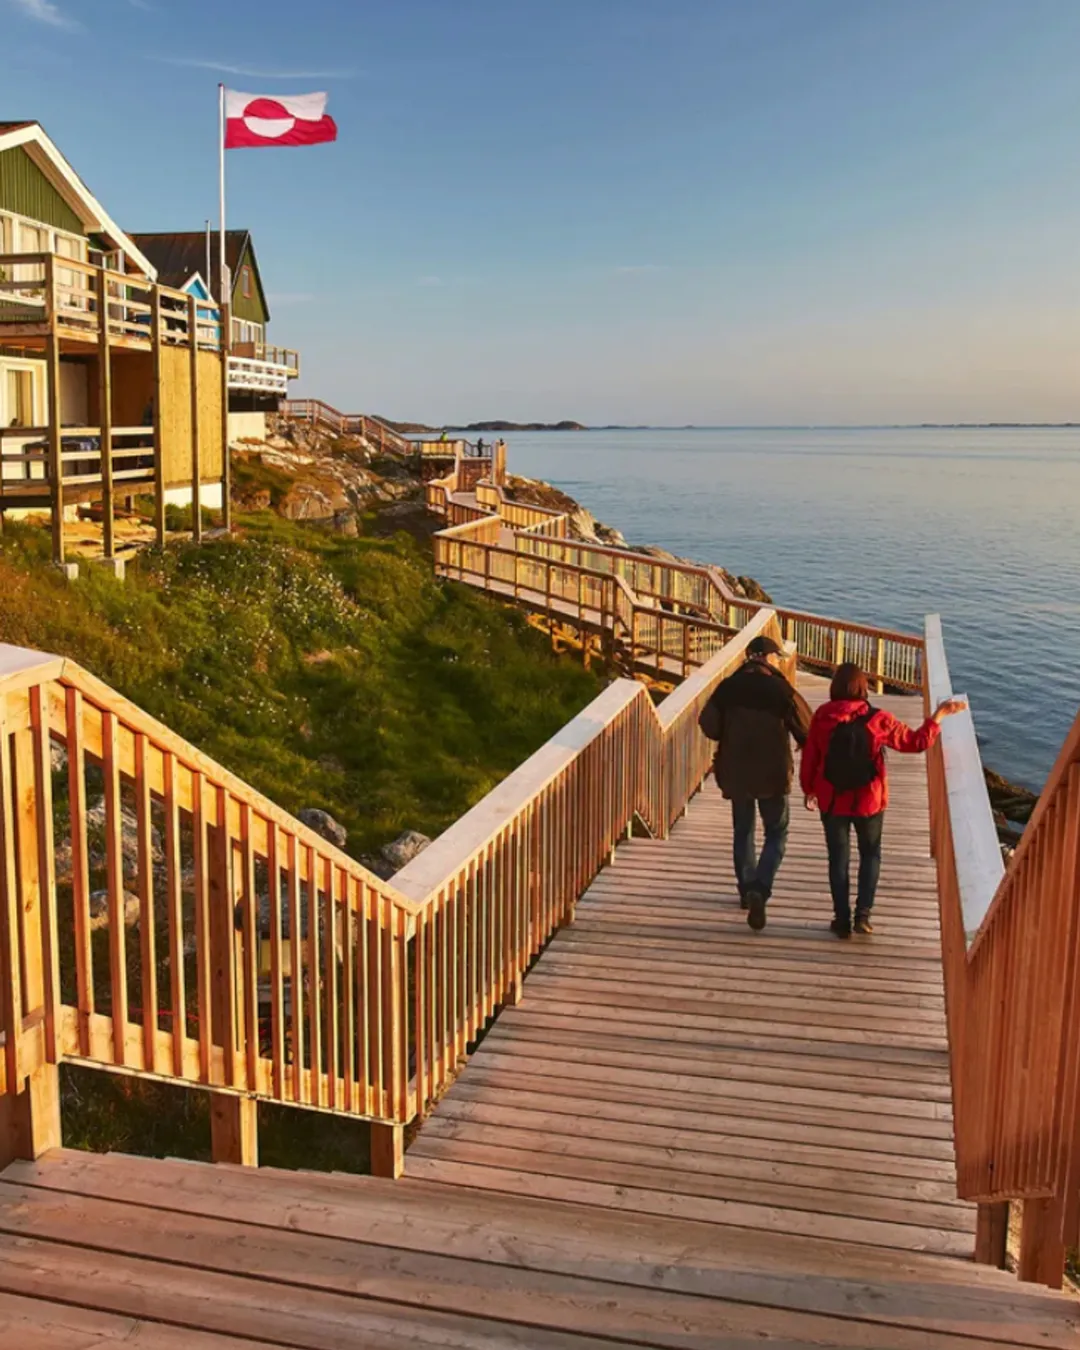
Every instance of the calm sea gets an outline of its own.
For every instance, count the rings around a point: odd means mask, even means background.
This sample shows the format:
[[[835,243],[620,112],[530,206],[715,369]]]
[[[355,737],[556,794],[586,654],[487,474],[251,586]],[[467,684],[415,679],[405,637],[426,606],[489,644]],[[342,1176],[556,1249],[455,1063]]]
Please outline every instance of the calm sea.
[[[756,578],[778,603],[916,631],[928,611],[942,614],[954,688],[970,694],[986,762],[1025,786],[1040,787],[1080,706],[1080,429],[850,429],[830,430],[697,429],[510,435],[509,470],[559,485],[634,544],[652,544]]]

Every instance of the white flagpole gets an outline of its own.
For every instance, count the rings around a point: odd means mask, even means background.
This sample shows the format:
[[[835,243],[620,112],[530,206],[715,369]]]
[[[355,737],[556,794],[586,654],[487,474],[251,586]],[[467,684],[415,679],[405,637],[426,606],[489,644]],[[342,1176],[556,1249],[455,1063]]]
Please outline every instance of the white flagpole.
[[[229,290],[226,261],[226,209],[225,164],[225,84],[219,84],[219,293],[217,297],[222,328],[222,343],[224,348],[228,350],[231,335],[225,328],[229,305]]]

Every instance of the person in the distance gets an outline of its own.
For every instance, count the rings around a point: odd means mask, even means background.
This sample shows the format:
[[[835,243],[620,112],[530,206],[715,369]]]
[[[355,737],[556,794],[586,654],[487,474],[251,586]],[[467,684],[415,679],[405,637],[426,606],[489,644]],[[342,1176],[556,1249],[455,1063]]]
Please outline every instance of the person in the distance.
[[[880,873],[884,816],[888,801],[888,784],[884,750],[888,748],[903,753],[923,753],[937,741],[942,719],[967,709],[964,700],[946,700],[917,728],[911,728],[887,710],[873,708],[868,700],[868,676],[854,663],[843,663],[838,667],[830,685],[830,700],[815,711],[801,759],[800,779],[807,809],[820,809],[827,845],[830,888],[835,911],[830,930],[840,938],[872,933],[871,915]],[[854,917],[850,901],[850,833],[854,827],[860,856]]]

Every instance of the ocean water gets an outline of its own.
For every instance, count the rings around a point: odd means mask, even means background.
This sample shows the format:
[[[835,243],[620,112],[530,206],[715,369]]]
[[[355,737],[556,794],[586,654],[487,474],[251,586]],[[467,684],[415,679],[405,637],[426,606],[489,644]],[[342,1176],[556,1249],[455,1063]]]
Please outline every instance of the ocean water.
[[[649,543],[756,578],[779,604],[919,632],[926,613],[941,613],[954,688],[970,695],[985,762],[1015,781],[1040,788],[1080,707],[1080,429],[995,429],[712,429],[510,434],[508,469],[558,485],[635,544]]]

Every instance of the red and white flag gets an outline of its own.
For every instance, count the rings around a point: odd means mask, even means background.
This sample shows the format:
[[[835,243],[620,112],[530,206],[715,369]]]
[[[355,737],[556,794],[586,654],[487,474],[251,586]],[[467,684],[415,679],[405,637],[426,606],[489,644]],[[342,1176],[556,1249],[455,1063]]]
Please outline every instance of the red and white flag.
[[[225,113],[224,149],[278,146],[304,146],[333,141],[337,138],[337,125],[326,113],[327,93],[288,96],[248,94],[226,89],[224,93]]]

